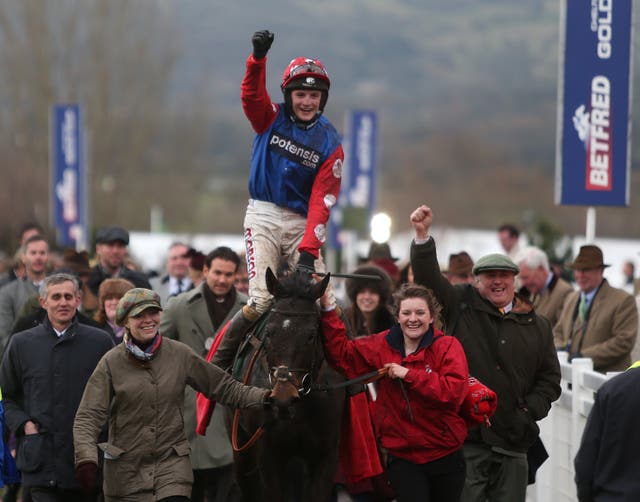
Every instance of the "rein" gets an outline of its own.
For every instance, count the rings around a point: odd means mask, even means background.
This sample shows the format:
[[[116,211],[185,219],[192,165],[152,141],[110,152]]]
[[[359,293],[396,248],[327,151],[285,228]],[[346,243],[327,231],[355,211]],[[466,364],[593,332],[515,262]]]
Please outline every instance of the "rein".
[[[342,382],[330,385],[314,385],[311,390],[323,391],[327,391],[341,388],[358,383],[368,384],[379,380],[387,375],[388,369],[383,367],[376,370]]]
[[[238,446],[238,431],[240,415],[240,409],[235,409],[232,425],[231,443],[233,450],[236,452],[241,452],[247,450],[261,438],[264,433],[264,426],[262,425],[258,428],[247,442],[241,447]],[[252,369],[262,348],[262,343],[255,351],[250,361],[243,383],[247,385],[250,377]]]

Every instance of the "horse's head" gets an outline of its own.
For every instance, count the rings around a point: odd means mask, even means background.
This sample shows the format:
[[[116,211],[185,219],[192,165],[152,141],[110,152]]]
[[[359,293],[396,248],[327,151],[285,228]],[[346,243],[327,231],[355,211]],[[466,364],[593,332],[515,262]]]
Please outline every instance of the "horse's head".
[[[313,284],[305,274],[294,273],[281,280],[277,279],[271,270],[267,268],[266,281],[269,292],[274,296],[274,305],[264,328],[264,349],[268,369],[275,412],[286,410],[289,414],[293,413],[292,403],[309,393],[318,373],[323,356],[322,344],[320,337],[320,315],[316,300],[322,296],[330,279],[328,273],[322,281]]]

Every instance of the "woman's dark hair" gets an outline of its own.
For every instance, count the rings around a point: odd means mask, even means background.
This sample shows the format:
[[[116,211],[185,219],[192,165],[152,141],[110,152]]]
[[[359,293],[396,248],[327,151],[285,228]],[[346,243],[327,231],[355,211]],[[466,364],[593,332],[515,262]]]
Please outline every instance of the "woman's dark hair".
[[[390,328],[395,321],[389,307],[392,291],[392,283],[390,278],[386,271],[379,267],[374,265],[363,265],[355,270],[354,274],[372,275],[380,277],[380,280],[370,279],[348,279],[346,282],[346,289],[347,295],[351,301],[351,305],[345,312],[353,336],[362,336],[380,332]],[[366,325],[364,316],[357,306],[356,302],[356,298],[359,292],[368,289],[379,295],[379,304],[374,314],[373,325]]]
[[[346,293],[352,304],[355,304],[358,293],[365,289],[369,289],[377,293],[380,297],[380,304],[387,305],[390,303],[392,290],[392,283],[390,278],[386,271],[379,267],[374,265],[363,265],[354,270],[354,274],[379,276],[381,280],[367,279],[348,279],[346,282]]]
[[[429,309],[432,319],[439,317],[441,307],[436,298],[432,290],[420,285],[414,284],[404,284],[394,294],[393,314],[397,317],[399,312],[401,302],[406,299],[411,298],[420,298],[425,300]]]

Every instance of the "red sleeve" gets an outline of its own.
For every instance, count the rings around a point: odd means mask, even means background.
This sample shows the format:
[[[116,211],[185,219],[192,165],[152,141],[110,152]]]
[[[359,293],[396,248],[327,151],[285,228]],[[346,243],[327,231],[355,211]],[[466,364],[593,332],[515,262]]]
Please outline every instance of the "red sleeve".
[[[271,124],[275,118],[278,112],[278,104],[272,103],[266,88],[266,57],[261,59],[254,59],[252,55],[246,60],[246,70],[245,75],[241,84],[241,99],[244,112],[256,133],[260,134],[266,130]]]
[[[298,250],[307,252],[318,258],[319,250],[326,239],[327,225],[331,208],[336,204],[339,195],[344,155],[342,146],[340,144],[320,167],[313,185],[309,201],[307,221],[304,235],[299,246]]]
[[[436,347],[432,348],[439,351],[436,357],[437,367],[427,371],[415,369],[410,369],[404,380],[408,387],[423,397],[426,402],[433,403],[446,408],[457,410],[466,396],[468,381],[468,367],[464,350],[458,340],[452,337],[446,337],[435,342]]]
[[[348,378],[354,378],[378,367],[378,362],[369,356],[378,352],[367,347],[374,341],[374,337],[366,337],[358,339],[357,341],[348,339],[346,335],[346,328],[343,322],[337,314],[335,310],[328,312],[324,312],[322,316],[322,327],[324,342],[325,354],[330,365],[339,371]]]

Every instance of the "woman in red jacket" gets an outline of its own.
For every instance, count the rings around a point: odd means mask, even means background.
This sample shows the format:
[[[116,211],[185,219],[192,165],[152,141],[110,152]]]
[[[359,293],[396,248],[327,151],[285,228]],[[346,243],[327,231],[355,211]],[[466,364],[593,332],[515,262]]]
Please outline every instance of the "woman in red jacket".
[[[365,373],[380,367],[388,368],[387,378],[380,380],[373,415],[381,446],[388,451],[387,473],[399,502],[419,501],[458,502],[465,480],[465,464],[461,449],[467,433],[467,426],[459,411],[467,390],[468,367],[462,346],[457,339],[447,336],[432,326],[439,307],[431,291],[419,285],[405,285],[395,294],[395,311],[398,323],[390,329],[374,335],[353,340],[347,338],[344,324],[335,310],[335,304],[326,296],[322,298],[324,343],[328,360],[337,369],[346,374]]]

